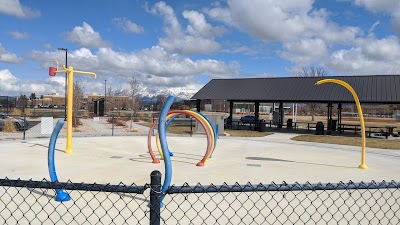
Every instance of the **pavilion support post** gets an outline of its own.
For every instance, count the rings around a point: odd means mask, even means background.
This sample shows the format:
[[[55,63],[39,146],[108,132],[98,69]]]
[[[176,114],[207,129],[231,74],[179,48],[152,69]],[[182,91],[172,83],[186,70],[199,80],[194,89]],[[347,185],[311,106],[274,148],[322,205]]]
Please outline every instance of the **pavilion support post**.
[[[327,135],[330,135],[332,131],[332,110],[333,106],[332,103],[328,103],[327,106],[328,110],[327,115]]]
[[[201,110],[201,99],[197,99],[196,102],[196,108],[197,112],[200,112]]]
[[[342,129],[339,128],[341,128],[342,120],[342,113],[341,115],[342,111],[342,103],[339,103],[338,106],[338,119],[337,123],[338,123],[337,127],[338,127],[340,133],[342,133]]]
[[[278,128],[282,128],[283,125],[284,115],[283,102],[279,102],[279,115]]]
[[[255,101],[255,128],[256,130],[259,126],[259,107],[260,103],[259,101]]]
[[[234,103],[235,102],[231,101],[229,103],[229,115],[232,120],[233,117],[233,109]]]

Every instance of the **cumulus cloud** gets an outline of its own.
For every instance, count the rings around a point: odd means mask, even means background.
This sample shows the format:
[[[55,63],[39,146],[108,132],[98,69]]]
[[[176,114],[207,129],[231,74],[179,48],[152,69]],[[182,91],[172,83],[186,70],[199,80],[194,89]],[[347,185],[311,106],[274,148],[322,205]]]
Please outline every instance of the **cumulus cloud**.
[[[354,0],[355,4],[364,7],[368,10],[375,13],[381,13],[381,12],[390,14],[392,18],[392,20],[393,30],[400,34],[400,1],[394,0]]]
[[[122,29],[126,32],[131,33],[143,33],[144,31],[143,27],[140,26],[126,18],[114,18],[113,21],[118,27]]]
[[[8,34],[12,36],[15,39],[29,39],[30,37],[31,36],[27,33],[25,32],[11,31],[13,32],[8,32]]]
[[[309,64],[314,63],[320,57],[328,55],[330,48],[336,44],[349,45],[353,43],[356,38],[362,35],[362,31],[358,27],[346,26],[341,26],[329,20],[329,13],[324,9],[315,9],[313,6],[314,1],[310,0],[303,1],[287,0],[280,1],[268,0],[254,0],[250,5],[248,2],[239,0],[229,0],[226,7],[219,6],[204,10],[205,13],[215,20],[219,21],[243,31],[256,38],[269,42],[276,42],[282,44],[283,49],[277,52],[279,56],[296,64]]]
[[[227,31],[223,27],[213,26],[206,21],[204,14],[197,11],[190,11],[186,10],[181,14],[188,22],[186,29],[183,29],[177,18],[173,9],[164,2],[158,2],[151,8],[150,12],[163,16],[165,25],[166,25],[165,29],[166,37],[159,38],[159,45],[169,51],[167,52],[188,54],[188,55],[201,53],[202,54],[209,54],[218,51],[221,47],[219,43],[214,39]]]
[[[83,26],[76,26],[72,31],[67,33],[67,39],[72,42],[79,44],[81,47],[90,48],[108,47],[112,45],[108,42],[103,40],[98,32],[94,31],[94,30],[88,23],[84,22],[83,21]]]
[[[333,52],[325,64],[333,70],[343,73],[350,74],[397,74],[400,70],[400,63],[398,60],[400,56],[400,42],[398,38],[394,36],[390,36],[386,38],[378,39],[372,35],[366,38],[361,38],[357,40],[355,46],[348,49],[341,49]]]
[[[286,0],[282,1],[266,0],[259,0],[253,1],[251,5],[248,2],[239,0],[229,0],[227,8],[215,8],[206,10],[207,14],[212,18],[236,27],[250,33],[254,36],[269,41],[292,41],[301,38],[320,38],[327,41],[342,42],[346,42],[354,38],[358,33],[360,29],[353,27],[341,27],[333,23],[328,20],[328,13],[323,9],[317,10],[313,8],[313,0],[302,1]]]
[[[63,90],[64,81],[59,82],[55,82],[49,78],[43,82],[36,82],[18,79],[9,69],[5,69],[0,71],[0,88],[3,94],[17,95],[19,92],[28,93],[44,93],[48,94],[56,92],[59,90]]]
[[[215,78],[226,78],[231,77],[239,73],[237,66],[233,63],[229,65],[221,61],[210,59],[203,59],[193,60],[187,57],[177,54],[168,53],[165,49],[159,46],[153,46],[152,48],[148,48],[135,52],[121,52],[113,50],[109,48],[99,48],[95,53],[89,49],[83,48],[73,51],[69,51],[68,60],[75,69],[96,72],[99,77],[104,76],[124,79],[128,79],[134,75],[137,79],[152,90],[163,89],[186,88],[197,83],[194,78],[200,75],[204,75]],[[34,60],[42,63],[43,68],[47,68],[51,64],[52,60],[56,59],[63,63],[65,57],[61,52],[55,51],[46,51],[44,52],[35,50],[29,53],[29,57]],[[90,80],[89,76],[83,76],[83,79]]]
[[[310,62],[316,62],[330,54],[329,53],[328,48],[323,40],[319,39],[300,39],[302,40],[289,42],[284,43],[283,48],[284,50],[277,52],[281,57],[293,62],[299,66],[306,66],[310,64]],[[309,50],[312,49],[312,51]]]
[[[0,62],[14,64],[22,63],[23,60],[14,53],[9,52],[3,47],[1,43],[0,44]]]
[[[0,13],[18,17],[19,18],[33,18],[38,17],[41,15],[40,11],[33,9],[30,8],[21,4],[19,0],[0,0]]]

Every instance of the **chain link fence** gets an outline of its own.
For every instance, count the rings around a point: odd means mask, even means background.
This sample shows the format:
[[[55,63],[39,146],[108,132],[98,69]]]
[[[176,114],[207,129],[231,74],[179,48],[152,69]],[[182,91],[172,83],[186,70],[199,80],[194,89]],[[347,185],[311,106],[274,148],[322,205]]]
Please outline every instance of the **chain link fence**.
[[[151,182],[143,186],[119,184],[115,185],[92,184],[65,182],[55,183],[44,180],[40,181],[35,181],[0,179],[0,224],[7,224],[183,224],[399,224],[400,212],[400,184],[393,181],[389,182],[317,184],[306,183],[302,184],[265,184],[227,185],[191,186],[187,184],[170,187],[166,193],[161,193],[161,174],[157,171],[153,171],[151,175]],[[65,202],[56,202],[54,198],[56,189],[62,189],[68,192],[72,200]],[[161,195],[166,195],[161,204],[160,199]]]
[[[151,124],[158,119],[158,114],[153,113],[145,114],[139,114],[139,113],[132,116],[116,115],[101,117],[84,117],[80,116],[73,120],[73,127],[72,131],[74,137],[88,137],[111,136],[143,136],[147,135]],[[0,118],[0,140],[20,140],[40,138],[49,138],[55,125],[60,118],[46,117],[36,117],[20,115],[7,114],[4,118]],[[179,118],[174,120],[174,125],[180,125],[187,126],[189,132],[195,124],[195,120],[190,118]],[[15,129],[4,129],[4,125],[7,120],[12,120]],[[67,126],[65,125],[60,132],[59,137],[66,137],[67,131]]]
[[[80,137],[113,136],[124,136],[147,135],[149,124],[153,121],[153,117],[150,115],[146,117],[136,115],[134,116],[120,116],[98,117],[79,117],[73,120],[73,136]],[[0,140],[21,140],[37,138],[49,138],[57,120],[64,118],[42,117],[29,117],[22,115],[14,115],[8,114],[0,118]],[[13,125],[13,129],[5,128],[5,124],[11,119]],[[65,137],[67,128],[65,125],[58,136]]]

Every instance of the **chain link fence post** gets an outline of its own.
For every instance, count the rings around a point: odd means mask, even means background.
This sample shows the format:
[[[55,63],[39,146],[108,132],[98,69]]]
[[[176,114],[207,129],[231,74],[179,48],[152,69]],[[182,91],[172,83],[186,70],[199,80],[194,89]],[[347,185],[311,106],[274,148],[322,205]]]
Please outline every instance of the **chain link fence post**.
[[[190,115],[190,137],[192,137],[193,133],[193,119]]]
[[[150,194],[150,225],[160,225],[160,212],[161,204],[160,200],[161,192],[161,174],[159,171],[155,170],[151,173],[151,178],[150,189],[151,187]]]
[[[112,115],[112,136],[114,136],[114,115]]]
[[[26,114],[24,114],[23,129],[23,140],[25,140],[26,136]]]

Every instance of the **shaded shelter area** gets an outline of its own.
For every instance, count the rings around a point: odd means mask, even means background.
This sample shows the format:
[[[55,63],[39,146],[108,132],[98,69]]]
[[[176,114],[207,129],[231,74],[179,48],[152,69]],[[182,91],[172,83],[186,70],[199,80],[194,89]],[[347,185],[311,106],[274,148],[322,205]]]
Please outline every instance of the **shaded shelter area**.
[[[260,103],[279,103],[279,115],[278,128],[282,127],[284,114],[283,109],[283,103],[326,103],[328,108],[327,119],[327,130],[331,132],[332,124],[332,112],[333,104],[338,104],[338,124],[341,125],[341,112],[343,103],[354,103],[354,99],[351,93],[345,88],[340,85],[329,83],[321,85],[315,85],[316,82],[323,79],[337,79],[342,80],[348,83],[353,87],[359,98],[361,104],[400,104],[400,75],[370,75],[366,76],[336,76],[314,77],[291,77],[257,78],[229,79],[213,79],[197,92],[191,99],[196,99],[197,110],[200,110],[202,100],[226,100],[230,102],[230,118],[232,118],[234,102],[253,102],[255,105],[255,118],[257,128],[260,124],[259,119],[259,109]]]

